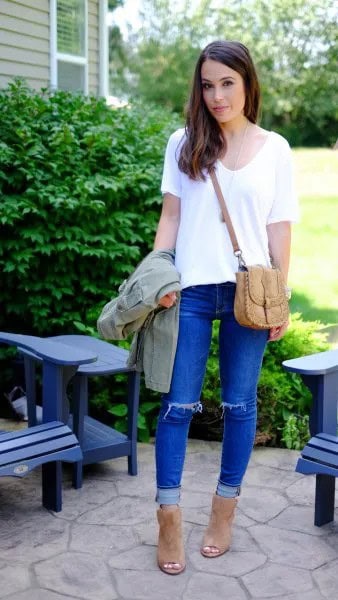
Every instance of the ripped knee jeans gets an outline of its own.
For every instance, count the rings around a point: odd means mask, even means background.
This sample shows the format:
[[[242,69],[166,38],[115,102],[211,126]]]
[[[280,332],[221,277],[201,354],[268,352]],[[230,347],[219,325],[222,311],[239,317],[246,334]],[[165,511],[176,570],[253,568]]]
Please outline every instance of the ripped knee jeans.
[[[162,396],[162,404],[159,416],[156,435],[156,461],[157,501],[161,504],[175,504],[179,502],[181,485],[189,428],[193,414],[203,410],[202,389],[210,347],[214,320],[219,320],[219,364],[221,393],[219,399],[215,398],[215,402],[219,401],[222,408],[224,429],[219,471],[215,482],[217,494],[227,497],[237,496],[249,461],[255,437],[257,409],[256,403],[257,385],[268,334],[267,330],[253,330],[240,326],[235,320],[233,311],[235,284],[231,283],[195,286],[184,289],[181,296],[179,330],[179,334],[170,391]]]

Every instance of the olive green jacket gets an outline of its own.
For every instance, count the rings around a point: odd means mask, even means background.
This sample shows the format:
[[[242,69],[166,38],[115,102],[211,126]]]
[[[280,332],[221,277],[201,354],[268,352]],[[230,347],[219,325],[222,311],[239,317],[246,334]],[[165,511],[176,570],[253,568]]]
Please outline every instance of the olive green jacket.
[[[118,297],[113,299],[105,305],[97,322],[97,328],[103,338],[113,340],[126,339],[130,334],[134,334],[130,350],[128,365],[136,365],[136,370],[144,373],[146,387],[164,393],[169,391],[177,343],[178,332],[180,277],[174,265],[174,252],[170,250],[154,250],[146,256],[129,278],[120,285]],[[177,302],[170,308],[159,307],[158,303],[161,297],[172,291],[177,292]]]

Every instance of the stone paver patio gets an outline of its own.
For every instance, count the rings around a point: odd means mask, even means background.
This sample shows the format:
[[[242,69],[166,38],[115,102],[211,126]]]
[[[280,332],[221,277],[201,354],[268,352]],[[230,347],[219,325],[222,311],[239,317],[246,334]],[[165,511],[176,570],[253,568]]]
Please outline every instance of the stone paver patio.
[[[332,600],[338,597],[338,509],[335,522],[321,528],[313,526],[314,477],[303,477],[293,471],[299,452],[278,449],[256,448],[252,456],[235,521],[233,545],[227,554],[214,560],[202,558],[198,550],[208,517],[212,492],[216,482],[220,448],[220,443],[190,440],[184,481],[182,502],[187,556],[187,570],[178,577],[167,576],[158,570],[155,555],[157,529],[155,521],[153,450],[152,444],[139,444],[139,475],[133,478],[127,474],[126,459],[115,459],[87,469],[82,490],[71,489],[70,471],[65,473],[62,513],[50,513],[42,508],[40,500],[40,472],[36,471],[23,480],[0,478],[0,598],[12,600],[219,600],[227,598],[234,600]]]

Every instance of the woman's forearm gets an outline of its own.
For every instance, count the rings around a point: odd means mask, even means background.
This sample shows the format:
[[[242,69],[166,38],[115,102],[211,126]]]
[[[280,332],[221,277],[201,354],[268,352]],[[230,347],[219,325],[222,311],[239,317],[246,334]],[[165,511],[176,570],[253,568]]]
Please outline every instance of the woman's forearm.
[[[270,254],[274,265],[280,269],[284,278],[285,284],[287,284],[290,260],[291,238],[291,223],[286,221],[275,223],[267,225],[267,230]]]
[[[178,229],[179,221],[171,220],[161,216],[158,226],[155,238],[154,245],[154,250],[165,249],[175,249]]]
[[[164,195],[162,211],[157,230],[154,243],[154,250],[165,249],[175,249],[177,236],[180,220],[180,199],[173,195],[168,193]]]

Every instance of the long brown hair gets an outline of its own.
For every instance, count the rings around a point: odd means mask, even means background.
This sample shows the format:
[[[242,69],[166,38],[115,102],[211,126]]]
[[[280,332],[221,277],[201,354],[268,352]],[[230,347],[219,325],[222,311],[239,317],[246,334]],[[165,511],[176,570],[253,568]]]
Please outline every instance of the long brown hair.
[[[209,59],[219,62],[238,72],[243,77],[246,97],[244,109],[244,115],[252,122],[256,124],[260,106],[260,88],[255,68],[248,49],[242,43],[235,41],[216,41],[209,44],[201,53],[196,65],[189,102],[186,113],[186,139],[181,150],[178,164],[181,171],[185,173],[192,179],[204,179],[203,170],[209,171],[217,159],[221,157],[226,151],[226,142],[221,132],[221,128],[217,121],[210,114],[204,102],[201,78],[201,68],[204,62]]]

